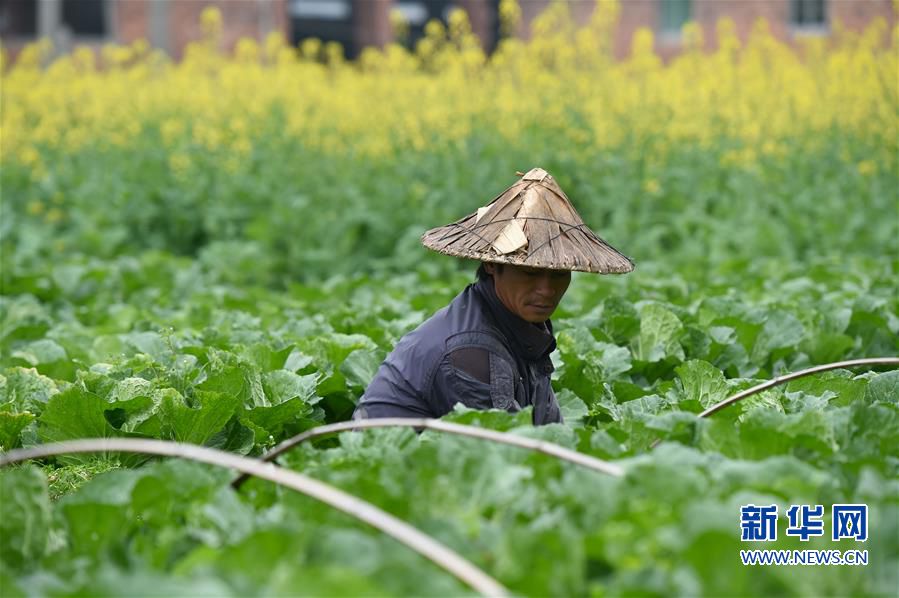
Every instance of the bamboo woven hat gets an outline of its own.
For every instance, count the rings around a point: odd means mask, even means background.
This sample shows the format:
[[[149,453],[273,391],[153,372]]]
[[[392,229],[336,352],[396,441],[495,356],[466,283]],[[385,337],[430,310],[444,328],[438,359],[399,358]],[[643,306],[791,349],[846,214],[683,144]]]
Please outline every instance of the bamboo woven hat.
[[[512,264],[547,269],[577,271],[605,274],[631,272],[634,268],[634,262],[601,239],[587,227],[553,177],[541,168],[533,168],[486,206],[456,222],[427,231],[420,239],[425,247],[444,254],[487,262]]]

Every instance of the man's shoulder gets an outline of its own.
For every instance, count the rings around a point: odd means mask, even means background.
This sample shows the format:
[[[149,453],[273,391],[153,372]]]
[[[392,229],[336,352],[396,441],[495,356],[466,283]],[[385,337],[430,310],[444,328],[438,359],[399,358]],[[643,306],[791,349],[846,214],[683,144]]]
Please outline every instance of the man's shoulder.
[[[398,342],[388,360],[400,362],[408,366],[414,364],[413,368],[430,372],[453,351],[468,347],[479,347],[506,357],[507,351],[503,343],[501,335],[491,322],[484,304],[473,285],[469,285],[448,304],[406,335]]]
[[[498,340],[498,333],[490,321],[483,301],[478,297],[473,285],[469,285],[452,300],[448,305],[441,309],[404,337],[402,341],[411,342],[418,346],[432,348],[443,353],[457,345],[482,343],[488,345]]]

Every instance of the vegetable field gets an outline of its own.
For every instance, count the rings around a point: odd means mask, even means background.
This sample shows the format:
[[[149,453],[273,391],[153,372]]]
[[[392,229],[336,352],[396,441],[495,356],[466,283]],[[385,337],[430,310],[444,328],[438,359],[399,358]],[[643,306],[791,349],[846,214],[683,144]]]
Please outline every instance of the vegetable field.
[[[476,265],[429,253],[418,243],[421,232],[471,213],[515,181],[515,172],[540,166],[553,174],[589,226],[637,262],[634,273],[621,277],[576,274],[553,322],[558,342],[553,383],[566,423],[534,428],[529,414],[458,409],[443,420],[552,443],[613,464],[624,473],[612,476],[538,452],[433,430],[386,428],[316,437],[283,454],[279,465],[369,502],[458,553],[515,595],[895,596],[899,581],[899,369],[873,366],[832,370],[768,389],[705,418],[698,414],[727,397],[776,376],[840,360],[899,356],[899,58],[899,30],[877,21],[866,31],[782,45],[761,24],[741,43],[729,22],[719,23],[714,50],[706,50],[698,27],[686,27],[687,51],[666,64],[652,52],[652,33],[637,33],[630,59],[616,63],[609,54],[615,4],[601,1],[591,23],[577,30],[559,5],[538,18],[531,41],[506,39],[488,59],[458,12],[446,30],[434,23],[413,52],[395,44],[348,63],[329,45],[240,42],[232,54],[221,51],[219,14],[204,12],[203,35],[177,64],[141,44],[57,57],[39,43],[2,65],[0,178],[0,447],[5,451],[83,438],[155,439],[195,444],[253,458],[311,427],[345,421],[381,362],[397,341],[472,282]],[[0,469],[0,596],[467,595],[474,589],[382,532],[301,493],[255,478],[234,490],[235,471],[189,461],[111,450],[53,457]],[[868,550],[864,566],[743,566],[739,551],[747,549]],[[741,541],[741,505],[778,505],[777,540],[749,543]],[[831,504],[866,504],[868,541],[831,540]],[[803,541],[787,532],[790,505],[824,505],[824,534]],[[505,21],[516,19],[514,3],[503,2]]]

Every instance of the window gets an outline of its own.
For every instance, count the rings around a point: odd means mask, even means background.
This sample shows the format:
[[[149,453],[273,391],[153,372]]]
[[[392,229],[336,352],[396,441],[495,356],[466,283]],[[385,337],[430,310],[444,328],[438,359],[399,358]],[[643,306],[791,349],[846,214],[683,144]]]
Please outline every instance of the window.
[[[106,35],[106,0],[62,0],[61,21],[75,36],[86,36],[101,37]]]
[[[35,37],[37,33],[37,0],[0,0],[0,36],[7,37]]]
[[[826,5],[825,0],[790,0],[790,22],[792,26],[803,28],[808,27],[813,28],[826,26],[827,22],[826,13]]]
[[[0,0],[0,35],[7,37],[18,37],[25,38],[48,37],[54,38],[63,29],[74,37],[89,37],[102,38],[108,36],[111,23],[109,12],[110,4],[108,0],[61,0],[54,2],[42,0]]]
[[[315,38],[325,42],[339,42],[347,55],[354,56],[356,51],[354,42],[353,11],[353,5],[352,0],[292,0],[289,4],[289,13],[291,20],[292,45],[296,45],[309,38]]]
[[[680,34],[682,28],[685,23],[691,19],[692,15],[692,0],[659,0],[660,8],[660,29],[663,34]]]

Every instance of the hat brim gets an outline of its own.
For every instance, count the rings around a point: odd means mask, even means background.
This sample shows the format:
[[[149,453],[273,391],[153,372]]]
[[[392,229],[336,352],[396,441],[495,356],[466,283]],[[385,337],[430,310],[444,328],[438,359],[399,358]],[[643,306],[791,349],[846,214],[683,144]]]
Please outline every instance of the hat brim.
[[[575,271],[603,274],[623,274],[634,270],[634,262],[602,239],[586,226],[568,199],[550,175],[541,169],[533,169],[498,196],[488,205],[458,221],[429,230],[421,238],[422,244],[429,249],[447,255],[493,263],[499,263],[543,269]]]

